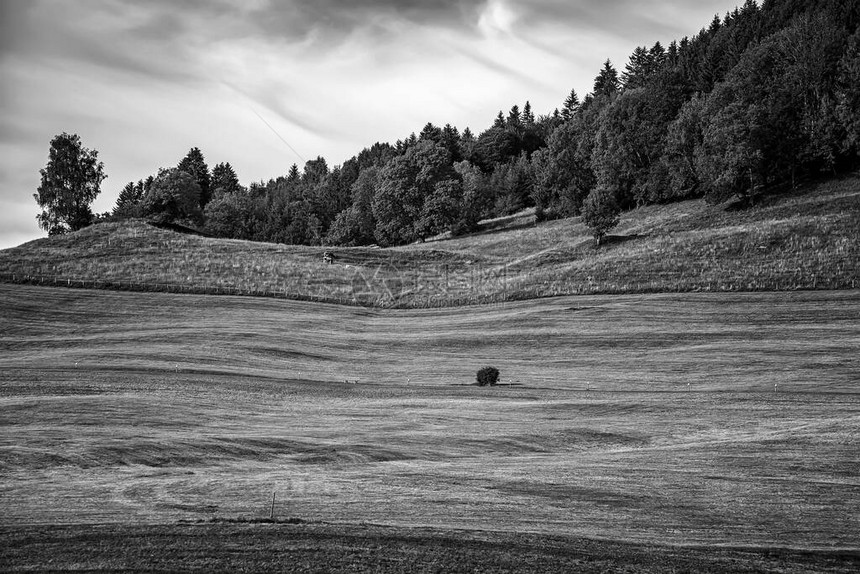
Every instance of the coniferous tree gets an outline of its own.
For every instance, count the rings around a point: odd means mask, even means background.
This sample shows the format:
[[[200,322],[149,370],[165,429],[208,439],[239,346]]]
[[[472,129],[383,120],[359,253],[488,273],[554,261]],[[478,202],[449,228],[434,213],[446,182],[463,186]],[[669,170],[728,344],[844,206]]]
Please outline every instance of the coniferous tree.
[[[527,128],[533,126],[535,123],[535,116],[532,110],[530,102],[526,100],[523,110],[522,115],[523,123]]]
[[[233,168],[228,162],[218,164],[212,169],[211,185],[212,195],[219,193],[233,194],[242,190],[237,176]]]
[[[511,129],[515,132],[519,131],[522,127],[522,119],[520,111],[518,105],[513,105],[508,115],[506,122],[506,126]]]
[[[658,40],[648,52],[647,65],[647,76],[649,77],[656,73],[666,64],[667,58],[666,50]]]
[[[504,115],[502,111],[499,111],[497,116],[494,122],[493,127],[500,128],[504,128],[506,124]]]
[[[437,144],[441,144],[443,141],[443,131],[439,128],[430,122],[428,122],[421,131],[418,137],[418,141],[431,141]]]
[[[651,66],[651,57],[647,49],[643,47],[637,47],[631,55],[623,73],[621,79],[625,90],[637,88],[644,85],[650,72]]]
[[[187,155],[181,160],[177,166],[178,169],[187,173],[195,180],[200,188],[200,209],[202,210],[211,198],[211,178],[209,169],[199,148],[194,147],[189,150]]]
[[[561,115],[565,121],[569,121],[572,119],[579,108],[580,104],[579,98],[574,88],[565,100],[561,111]],[[557,108],[555,113],[558,113]]]
[[[458,146],[459,151],[460,149],[460,154],[463,159],[471,163],[475,163],[475,155],[476,139],[470,128],[466,127],[462,132]]]
[[[673,68],[677,68],[679,61],[679,50],[677,41],[673,40],[669,45],[666,56],[666,61],[669,66]]]
[[[140,203],[147,189],[143,180],[136,182],[128,182],[119,195],[112,211],[112,216],[120,218],[125,218],[140,217],[142,214]]]
[[[593,91],[595,96],[604,96],[610,98],[618,92],[620,85],[617,71],[612,65],[610,60],[606,60],[598,76],[595,78]]]
[[[489,178],[489,187],[494,190],[496,196],[494,209],[495,215],[500,216],[515,213],[533,204],[534,175],[532,170],[532,166],[525,152],[505,163],[497,164]]]
[[[360,172],[369,167],[381,167],[390,160],[397,154],[395,147],[390,144],[377,142],[368,148],[363,149],[356,157],[358,171],[356,174],[355,179],[356,181]]]
[[[709,27],[707,32],[709,36],[714,37],[721,27],[721,20],[718,14],[715,14]]]
[[[448,152],[451,158],[452,164],[460,161],[463,159],[463,155],[460,145],[461,136],[458,129],[450,124],[446,124],[442,129],[442,133],[441,144]]]

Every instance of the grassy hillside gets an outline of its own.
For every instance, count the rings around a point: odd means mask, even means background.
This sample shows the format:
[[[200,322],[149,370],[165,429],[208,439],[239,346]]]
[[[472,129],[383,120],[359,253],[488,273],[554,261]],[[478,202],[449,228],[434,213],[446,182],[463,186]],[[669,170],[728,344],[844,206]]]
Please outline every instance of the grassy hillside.
[[[337,263],[328,266],[321,260],[324,249],[204,238],[160,230],[138,221],[97,225],[71,235],[40,240],[0,252],[0,279],[7,281],[138,290],[209,293],[256,294],[353,304],[402,307],[432,307],[570,294],[821,289],[857,288],[860,275],[860,177],[855,176],[814,185],[788,195],[767,197],[756,207],[741,212],[696,201],[648,207],[626,213],[607,246],[596,249],[579,217],[535,225],[529,213],[484,224],[485,230],[472,236],[435,241],[393,249],[336,248]]]

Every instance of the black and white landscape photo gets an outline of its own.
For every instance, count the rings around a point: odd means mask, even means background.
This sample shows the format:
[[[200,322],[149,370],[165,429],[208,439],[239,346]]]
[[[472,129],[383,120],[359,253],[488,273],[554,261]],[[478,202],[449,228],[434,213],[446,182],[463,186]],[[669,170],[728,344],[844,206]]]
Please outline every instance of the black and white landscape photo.
[[[852,573],[860,571],[860,1],[834,0],[0,0],[0,572],[705,573]]]

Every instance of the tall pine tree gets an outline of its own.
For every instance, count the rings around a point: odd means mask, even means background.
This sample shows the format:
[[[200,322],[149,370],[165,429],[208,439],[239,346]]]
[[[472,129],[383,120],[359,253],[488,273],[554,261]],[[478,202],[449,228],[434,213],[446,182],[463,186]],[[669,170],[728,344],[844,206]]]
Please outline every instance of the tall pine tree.
[[[561,112],[564,121],[570,121],[574,116],[580,105],[580,101],[575,89],[572,89],[570,93],[564,102]]]
[[[203,209],[211,198],[211,179],[209,169],[206,163],[203,155],[199,148],[194,147],[189,150],[187,155],[181,160],[177,166],[178,169],[191,175],[200,188],[200,208]]]
[[[606,60],[601,70],[595,79],[593,91],[595,96],[604,96],[610,98],[618,92],[620,85],[617,71],[612,65],[610,60]]]
[[[229,162],[217,164],[212,170],[211,187],[213,197],[217,193],[222,193],[229,194],[236,193],[242,189],[237,176],[233,168]]]

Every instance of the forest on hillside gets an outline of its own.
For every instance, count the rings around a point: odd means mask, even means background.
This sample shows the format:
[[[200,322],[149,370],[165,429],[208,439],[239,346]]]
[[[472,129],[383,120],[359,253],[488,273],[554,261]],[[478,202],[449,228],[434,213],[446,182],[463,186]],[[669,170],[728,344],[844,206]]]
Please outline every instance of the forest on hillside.
[[[581,97],[574,91],[553,112],[537,116],[528,101],[499,113],[492,125],[480,132],[430,124],[396,143],[376,143],[334,168],[321,156],[272,180],[242,186],[230,163],[220,163],[210,170],[201,151],[194,147],[178,164],[124,187],[111,214],[78,218],[73,228],[91,220],[138,217],[193,226],[219,237],[306,245],[398,245],[425,239],[446,231],[458,236],[475,230],[480,220],[534,207],[539,220],[581,215],[598,238],[618,221],[619,212],[639,206],[702,196],[715,204],[735,197],[750,204],[764,190],[786,188],[808,178],[855,168],[860,156],[860,4],[855,0],[765,0],[761,5],[751,0],[712,22],[691,38],[636,48],[621,71],[608,60],[598,72],[591,92]],[[49,233],[63,230],[62,222],[46,222]]]

